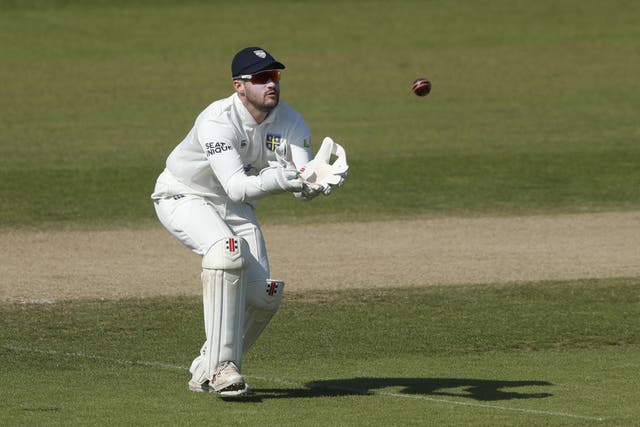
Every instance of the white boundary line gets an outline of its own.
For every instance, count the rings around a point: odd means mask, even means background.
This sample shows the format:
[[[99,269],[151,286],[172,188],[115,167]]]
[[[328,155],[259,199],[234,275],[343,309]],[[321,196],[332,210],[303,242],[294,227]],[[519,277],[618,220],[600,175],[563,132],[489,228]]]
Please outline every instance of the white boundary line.
[[[357,393],[364,395],[377,395],[398,398],[406,398],[453,405],[492,409],[539,415],[552,416],[595,421],[605,421],[606,417],[598,417],[578,415],[569,413],[527,409],[485,404],[466,402],[444,399],[433,398],[423,395],[414,395],[399,393],[380,391],[372,391],[341,387],[332,386],[324,388]],[[160,362],[142,360],[138,361],[113,358],[109,357],[88,354],[83,352],[65,352],[50,350],[43,350],[11,345],[2,345],[1,348],[18,352],[33,353],[55,356],[59,356],[102,361],[123,365],[152,367],[157,368],[173,370],[188,370],[188,367]],[[303,384],[276,378],[266,377],[251,375],[245,377],[262,381],[269,382],[301,388],[309,388]],[[311,387],[319,389],[323,387]]]
[[[1,345],[2,348],[18,352],[33,353],[49,355],[102,361],[123,365],[129,365],[134,366],[136,365],[153,367],[172,370],[186,370],[189,368],[186,367],[159,362],[147,361],[133,361],[89,354],[81,352],[64,352],[52,350],[43,350],[11,345]]]

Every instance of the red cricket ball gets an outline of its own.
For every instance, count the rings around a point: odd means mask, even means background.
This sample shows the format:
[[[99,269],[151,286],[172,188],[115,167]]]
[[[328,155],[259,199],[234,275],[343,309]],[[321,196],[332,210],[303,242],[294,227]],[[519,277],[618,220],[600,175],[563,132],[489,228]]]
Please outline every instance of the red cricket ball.
[[[412,91],[418,96],[425,96],[430,93],[431,89],[431,82],[425,77],[418,77],[413,83],[412,87]]]

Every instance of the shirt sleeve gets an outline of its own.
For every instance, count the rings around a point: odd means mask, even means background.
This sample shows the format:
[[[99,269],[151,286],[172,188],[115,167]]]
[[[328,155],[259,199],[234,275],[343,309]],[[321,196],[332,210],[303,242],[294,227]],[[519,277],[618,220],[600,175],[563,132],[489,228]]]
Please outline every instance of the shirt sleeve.
[[[295,126],[293,127],[289,141],[292,154],[292,158],[295,165],[299,169],[310,161],[312,156],[311,143],[311,133],[309,128],[303,118],[300,116]]]
[[[198,140],[215,175],[229,198],[237,203],[262,198],[281,189],[264,184],[262,175],[250,176],[245,173],[242,160],[236,148],[237,138],[232,128],[215,122],[205,122],[200,125],[197,131]]]

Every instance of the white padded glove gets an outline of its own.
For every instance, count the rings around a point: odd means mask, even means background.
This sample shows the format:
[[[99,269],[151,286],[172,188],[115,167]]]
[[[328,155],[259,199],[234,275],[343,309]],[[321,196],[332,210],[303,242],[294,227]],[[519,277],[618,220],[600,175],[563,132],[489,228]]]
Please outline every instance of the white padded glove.
[[[284,168],[281,165],[275,162],[269,162],[270,166],[262,170],[260,174],[263,190],[272,193],[276,193],[284,191],[293,192],[301,192],[304,187],[304,183],[300,176],[300,171]]]
[[[329,137],[325,137],[314,159],[309,162],[300,169],[301,172],[300,177],[308,184],[314,184],[316,188],[323,187],[322,192],[326,195],[330,194],[334,187],[340,187],[344,184],[349,171],[349,167],[347,161],[346,153],[343,147],[336,143]],[[333,163],[329,163],[332,156],[336,157]]]
[[[275,151],[277,161],[277,164],[287,171],[296,172],[300,175],[300,173],[294,163],[288,141],[286,141],[278,146]],[[302,183],[302,188],[298,191],[294,191],[296,197],[305,200],[309,200],[324,192],[326,190],[322,185],[306,182],[301,179]],[[276,162],[270,162],[270,165],[274,166]]]
[[[304,183],[300,177],[300,173],[296,170],[289,169],[280,167],[276,167],[276,179],[279,185],[283,190],[291,192],[295,192],[302,191],[304,187]]]
[[[318,184],[310,183],[303,181],[303,188],[301,192],[294,193],[295,197],[302,200],[307,201],[312,199],[316,197],[321,194],[325,194],[326,188]]]

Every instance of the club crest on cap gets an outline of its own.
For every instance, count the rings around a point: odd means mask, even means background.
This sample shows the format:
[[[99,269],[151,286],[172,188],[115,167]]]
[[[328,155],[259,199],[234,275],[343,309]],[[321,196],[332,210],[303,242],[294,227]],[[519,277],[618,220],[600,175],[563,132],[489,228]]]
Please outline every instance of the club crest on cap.
[[[266,58],[266,52],[263,50],[254,50],[253,53],[257,56],[263,59]]]

